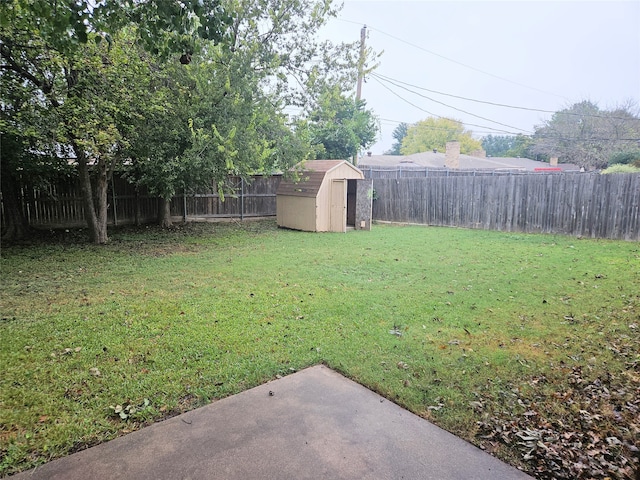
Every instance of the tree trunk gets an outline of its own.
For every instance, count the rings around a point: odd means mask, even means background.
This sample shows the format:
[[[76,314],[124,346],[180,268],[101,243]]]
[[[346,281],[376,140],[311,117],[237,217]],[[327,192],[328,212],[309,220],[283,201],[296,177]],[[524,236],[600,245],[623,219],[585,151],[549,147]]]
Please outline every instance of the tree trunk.
[[[98,225],[101,241],[96,243],[106,243],[108,240],[107,230],[108,218],[108,193],[109,177],[106,164],[103,160],[99,160],[96,166],[98,175],[96,179],[96,186],[94,194],[95,198],[95,203],[97,211],[97,215]]]
[[[136,186],[135,193],[135,225],[140,227],[141,223],[141,218],[140,220],[141,215],[140,198],[139,192],[139,188],[140,187]]]
[[[171,198],[168,199],[162,198],[160,199],[159,214],[159,223],[162,228],[169,228],[173,226],[170,207],[171,205]]]
[[[87,224],[89,231],[91,242],[98,244],[103,244],[107,242],[106,209],[106,190],[105,193],[105,211],[104,215],[97,213],[95,208],[93,190],[91,183],[91,178],[89,173],[88,162],[84,150],[78,146],[74,141],[72,144],[78,164],[79,178]],[[100,194],[100,188],[98,188],[98,197]],[[100,223],[102,219],[104,223]]]
[[[3,171],[1,187],[5,228],[3,228],[1,236],[2,240],[10,240],[12,241],[24,239],[29,229],[29,225],[27,219],[25,218],[19,196],[18,184],[13,177]]]

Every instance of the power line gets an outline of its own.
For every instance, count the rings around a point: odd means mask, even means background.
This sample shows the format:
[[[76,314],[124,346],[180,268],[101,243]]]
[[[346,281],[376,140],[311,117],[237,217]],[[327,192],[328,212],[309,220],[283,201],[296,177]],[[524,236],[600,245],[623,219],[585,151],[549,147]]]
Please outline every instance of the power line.
[[[511,105],[494,102],[480,100],[452,94],[450,94],[422,87],[374,72],[369,75],[376,75],[382,79],[395,82],[432,93],[478,103],[507,108],[544,113],[557,114],[595,118],[601,118],[625,120],[633,120],[627,117],[620,117],[592,114],[585,114],[570,112],[555,111],[518,106]]]
[[[473,102],[508,108],[545,113],[557,113],[554,111],[524,107],[516,106],[494,102],[479,100],[458,95],[450,94],[422,87],[390,77],[376,73],[375,74],[384,79],[390,81],[394,81],[411,87],[445,96],[451,97]]]
[[[389,37],[395,40],[413,47],[430,54],[477,72],[515,85],[549,95],[568,100],[566,97],[550,92],[534,87],[523,84],[485,71],[450,58],[427,49],[423,47],[381,30],[368,25],[369,29]],[[362,24],[361,22],[356,22],[344,19],[336,19],[347,23]]]
[[[411,123],[404,121],[393,120],[391,119],[380,118],[379,120],[383,122],[387,122],[384,124],[387,126],[397,125],[396,126],[402,123],[408,124],[406,125],[411,127]],[[490,131],[474,130],[473,133],[476,134],[493,134],[496,132],[494,131]],[[449,130],[443,127],[429,126],[428,128],[432,129]]]
[[[376,73],[370,75],[386,89],[406,103],[430,115],[440,118],[444,118],[425,109],[409,101],[387,86],[381,80],[437,103],[484,120],[524,132],[529,131],[519,128],[504,124],[457,108],[413,91],[398,84],[407,85],[420,90],[469,101],[507,108],[544,113],[579,117],[584,118],[598,118],[614,120],[614,119],[628,121],[639,120],[633,117],[622,117],[607,115],[588,114],[530,108],[474,99],[432,90]],[[480,73],[529,89],[568,100],[567,98],[562,96],[520,83],[511,80],[479,69],[437,53],[376,28],[369,25],[369,29],[377,32],[430,54]],[[640,138],[600,138],[592,137],[587,139],[562,137],[561,135],[546,135],[536,133],[538,137],[555,138],[567,141],[617,141],[640,142]],[[493,132],[475,132],[479,133],[490,133],[497,132],[509,135],[520,135],[522,134],[485,126],[462,122],[465,125],[489,129]],[[336,19],[343,22],[359,25],[363,23],[342,19]],[[386,120],[396,123],[406,123],[392,120]]]
[[[439,118],[446,118],[429,111],[428,111],[404,98],[375,77],[372,78],[379,83],[382,87],[386,89],[406,103],[432,116]],[[495,132],[502,133],[510,135],[517,135],[517,133],[512,132],[481,125],[473,124],[465,122],[460,122],[465,125],[477,127],[491,130]]]
[[[372,76],[385,81],[416,95],[420,96],[434,102],[455,110],[472,116],[480,119],[484,120],[506,127],[518,130],[529,134],[533,133],[531,131],[503,123],[478,115],[472,113],[447,104],[409,89],[405,87],[398,83],[388,80],[377,74],[371,72],[371,76]]]
[[[640,141],[640,138],[622,138],[600,137],[576,138],[568,138],[561,135],[552,135],[541,133],[535,133],[539,138],[554,138],[567,141],[609,141],[613,142],[620,141],[631,142]],[[437,101],[389,81],[387,82],[420,96],[454,109],[482,119],[490,121],[494,123],[526,132],[530,135],[533,133],[519,128],[497,122],[448,105],[441,102]],[[395,92],[387,86],[379,79],[377,74],[371,74],[372,78],[385,88],[402,100],[426,113],[439,118],[443,117],[428,111],[409,101]],[[493,131],[513,135],[519,135],[521,134],[497,129],[491,127],[462,122],[463,124],[482,128],[486,128]],[[477,133],[492,133],[490,132],[474,132]],[[602,117],[605,118],[617,118],[615,117]],[[628,119],[620,117],[621,119],[628,120]]]

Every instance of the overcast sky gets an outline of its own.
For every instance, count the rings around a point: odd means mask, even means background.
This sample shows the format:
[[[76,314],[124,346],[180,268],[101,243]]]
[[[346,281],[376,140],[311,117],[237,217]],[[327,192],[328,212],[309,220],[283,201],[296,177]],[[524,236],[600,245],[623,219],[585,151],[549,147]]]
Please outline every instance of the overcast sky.
[[[555,111],[585,99],[595,102],[602,108],[612,107],[632,98],[640,102],[640,1],[472,1],[393,1],[347,0],[341,12],[321,34],[337,42],[358,40],[363,24],[368,26],[367,45],[383,53],[375,73],[393,79],[396,85],[371,75],[363,86],[362,96],[381,120],[380,140],[370,149],[375,154],[381,154],[393,145],[392,133],[398,122],[412,123],[433,115],[460,119],[478,137],[488,134],[529,133],[552,114],[494,106],[421,90],[426,89],[477,100],[528,108]],[[469,112],[464,113],[432,100]],[[412,90],[432,99],[427,99],[405,89]]]

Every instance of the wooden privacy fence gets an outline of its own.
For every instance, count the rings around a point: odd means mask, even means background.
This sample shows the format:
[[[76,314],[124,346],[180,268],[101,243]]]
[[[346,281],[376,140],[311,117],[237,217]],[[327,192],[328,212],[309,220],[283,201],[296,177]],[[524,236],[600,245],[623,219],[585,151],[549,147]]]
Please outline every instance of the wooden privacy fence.
[[[525,174],[510,172],[448,172],[441,170],[407,169],[401,171],[380,169],[382,178],[365,170],[374,187],[373,220],[383,221],[539,233],[556,233],[597,238],[640,240],[640,174],[599,175],[595,174]],[[172,217],[188,221],[227,218],[242,218],[262,216],[276,216],[276,192],[281,176],[254,176],[247,182],[238,177],[229,177],[229,183],[235,190],[235,194],[221,198],[215,190],[176,196],[171,203]],[[30,225],[37,227],[69,227],[86,225],[80,189],[74,182],[41,189],[22,187],[21,192],[22,207]],[[154,222],[158,217],[158,199],[131,185],[123,178],[114,178],[109,191],[109,225]]]
[[[276,215],[276,203],[275,194],[281,175],[272,176],[254,176],[246,180],[236,177],[229,177],[228,184],[236,192],[224,196],[224,201],[214,190],[177,196],[172,199],[171,208],[172,215],[186,221],[216,218],[239,218]],[[71,181],[38,189],[24,185],[20,190],[22,208],[30,226],[52,228],[86,226],[81,190],[76,182]],[[159,209],[159,199],[149,195],[145,189],[138,189],[119,176],[114,178],[110,185],[108,196],[108,224],[113,225],[147,223],[157,221]],[[4,226],[5,216],[3,210],[2,221]]]
[[[204,192],[179,196],[172,199],[171,208],[172,216],[180,216],[184,221],[191,220],[203,220],[219,218],[236,218],[272,216],[276,216],[276,191],[281,179],[281,175],[273,175],[271,176],[253,176],[248,182],[240,177],[229,177],[228,184],[236,193],[222,196],[214,189]]]
[[[373,220],[383,221],[535,233],[555,233],[598,238],[640,240],[640,174],[523,174],[519,175],[473,176],[429,176],[421,178],[374,178],[373,183],[375,194],[373,205]]]

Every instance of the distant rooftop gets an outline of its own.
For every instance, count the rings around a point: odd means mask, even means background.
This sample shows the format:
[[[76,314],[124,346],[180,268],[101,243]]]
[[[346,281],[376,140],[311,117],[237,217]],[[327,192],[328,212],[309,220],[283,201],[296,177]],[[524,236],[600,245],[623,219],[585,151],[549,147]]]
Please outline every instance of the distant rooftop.
[[[445,153],[441,152],[422,152],[409,155],[376,155],[366,156],[359,158],[358,167],[398,167],[445,168]],[[533,160],[526,158],[502,157],[477,157],[463,154],[459,154],[459,169],[464,170],[468,170],[483,169],[533,171],[537,168],[549,168],[549,163]],[[556,166],[564,170],[579,170],[578,166],[571,164],[563,164],[561,163]]]

